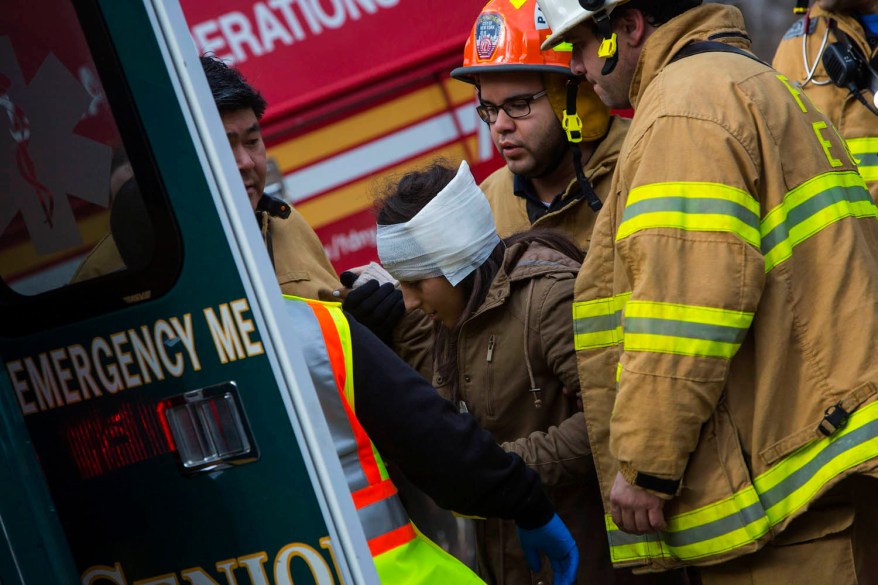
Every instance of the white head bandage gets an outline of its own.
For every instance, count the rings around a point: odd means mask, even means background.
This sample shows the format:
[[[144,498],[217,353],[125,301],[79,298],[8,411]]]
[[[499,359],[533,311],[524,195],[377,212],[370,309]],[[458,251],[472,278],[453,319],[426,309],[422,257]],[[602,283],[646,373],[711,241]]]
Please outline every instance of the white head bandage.
[[[484,262],[500,241],[495,229],[492,213],[484,193],[478,188],[465,160],[452,181],[409,221],[401,224],[377,225],[377,245],[379,258],[384,268],[399,280],[414,281],[443,275],[454,287]]]

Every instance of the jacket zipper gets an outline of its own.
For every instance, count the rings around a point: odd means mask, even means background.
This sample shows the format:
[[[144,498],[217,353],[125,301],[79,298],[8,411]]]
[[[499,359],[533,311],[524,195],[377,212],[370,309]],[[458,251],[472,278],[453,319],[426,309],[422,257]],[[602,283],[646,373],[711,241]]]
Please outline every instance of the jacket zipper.
[[[488,363],[492,362],[495,343],[495,337],[493,334],[489,337],[488,344],[487,355],[486,360]]]

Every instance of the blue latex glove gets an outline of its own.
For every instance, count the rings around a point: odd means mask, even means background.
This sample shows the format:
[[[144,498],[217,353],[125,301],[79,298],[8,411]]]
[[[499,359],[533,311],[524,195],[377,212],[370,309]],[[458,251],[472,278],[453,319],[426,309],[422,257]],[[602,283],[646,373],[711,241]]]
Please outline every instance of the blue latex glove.
[[[579,553],[575,542],[568,529],[556,513],[549,522],[539,528],[528,530],[517,528],[518,536],[527,561],[531,571],[538,572],[541,566],[540,553],[544,553],[549,559],[553,574],[553,585],[571,585],[575,583],[579,561]]]

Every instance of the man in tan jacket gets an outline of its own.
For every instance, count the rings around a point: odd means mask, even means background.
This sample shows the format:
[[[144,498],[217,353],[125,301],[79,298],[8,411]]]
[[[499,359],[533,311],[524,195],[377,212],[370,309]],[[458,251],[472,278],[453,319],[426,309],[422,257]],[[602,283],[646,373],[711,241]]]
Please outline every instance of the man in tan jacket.
[[[878,537],[873,529],[878,458],[878,275],[876,207],[843,142],[826,118],[796,86],[748,52],[749,42],[740,12],[731,6],[688,0],[538,0],[554,32],[548,47],[562,40],[573,42],[572,71],[585,77],[608,107],[634,107],[635,114],[575,292],[574,333],[588,431],[604,498],[613,563],[651,571],[695,565],[703,583],[876,583]]]
[[[859,170],[871,192],[873,199],[878,200],[878,113],[873,102],[878,81],[864,64],[878,55],[878,0],[818,0],[814,6],[805,13],[804,17],[790,28],[779,45],[773,61],[773,66],[806,94],[813,104],[826,114],[845,139],[858,163]],[[824,55],[829,51],[831,59],[840,52],[855,55],[861,59],[858,75],[863,75],[853,87],[842,87],[832,82],[823,64]]]
[[[489,199],[498,233],[502,238],[537,226],[556,229],[575,242],[582,251],[587,251],[595,219],[609,188],[610,180],[629,121],[611,115],[587,84],[567,86],[574,79],[569,71],[570,47],[562,46],[546,51],[540,49],[541,42],[551,33],[535,0],[514,3],[507,0],[490,0],[474,24],[465,48],[463,65],[450,73],[455,78],[475,85],[479,101],[478,114],[489,127],[493,143],[507,164],[487,178],[480,186]]]
[[[267,169],[266,149],[261,134],[259,122],[267,104],[257,90],[246,82],[240,72],[214,57],[202,55],[201,63],[204,70],[252,206],[255,212],[282,291],[286,294],[324,300],[336,300],[330,292],[342,286],[315,232],[294,208],[286,206],[290,216],[285,218],[259,206],[264,194]]]

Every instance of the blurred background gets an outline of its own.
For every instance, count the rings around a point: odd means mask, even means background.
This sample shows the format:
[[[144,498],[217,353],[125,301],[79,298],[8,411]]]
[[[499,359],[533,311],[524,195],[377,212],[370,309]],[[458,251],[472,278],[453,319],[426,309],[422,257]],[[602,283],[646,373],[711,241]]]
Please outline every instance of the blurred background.
[[[753,43],[754,52],[762,58],[770,63],[776,47],[783,35],[794,22],[800,18],[793,14],[794,0],[735,0],[733,1],[721,1],[720,3],[736,6],[743,12]]]

